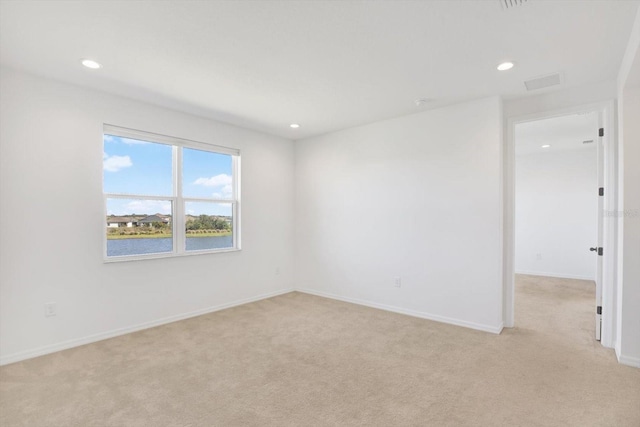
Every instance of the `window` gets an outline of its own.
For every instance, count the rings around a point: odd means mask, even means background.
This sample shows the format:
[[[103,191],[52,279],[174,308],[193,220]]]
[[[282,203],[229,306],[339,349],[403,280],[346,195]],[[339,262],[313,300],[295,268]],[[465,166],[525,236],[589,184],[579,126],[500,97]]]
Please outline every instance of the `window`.
[[[105,124],[103,139],[103,188],[105,208],[105,261],[140,259],[235,250],[240,249],[239,230],[239,154],[237,150],[117,127]]]

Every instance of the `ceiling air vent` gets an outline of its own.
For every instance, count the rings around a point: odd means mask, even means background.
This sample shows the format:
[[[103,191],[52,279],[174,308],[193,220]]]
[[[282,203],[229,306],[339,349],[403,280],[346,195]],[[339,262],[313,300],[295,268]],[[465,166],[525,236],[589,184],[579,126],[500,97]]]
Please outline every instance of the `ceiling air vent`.
[[[561,75],[558,73],[533,78],[524,82],[526,89],[529,91],[537,90],[561,84]]]
[[[528,0],[498,0],[503,9],[506,10],[525,4]]]

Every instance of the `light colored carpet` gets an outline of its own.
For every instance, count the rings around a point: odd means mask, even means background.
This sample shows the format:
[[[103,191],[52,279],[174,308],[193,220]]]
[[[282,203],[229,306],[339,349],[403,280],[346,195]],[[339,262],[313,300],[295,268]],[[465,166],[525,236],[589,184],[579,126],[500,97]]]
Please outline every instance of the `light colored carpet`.
[[[593,283],[573,280],[543,279],[526,276],[517,278],[517,328],[494,335],[298,293],[294,293],[96,343],[0,368],[0,425],[5,426],[449,426],[640,426],[640,370],[616,364],[614,353],[593,341]]]

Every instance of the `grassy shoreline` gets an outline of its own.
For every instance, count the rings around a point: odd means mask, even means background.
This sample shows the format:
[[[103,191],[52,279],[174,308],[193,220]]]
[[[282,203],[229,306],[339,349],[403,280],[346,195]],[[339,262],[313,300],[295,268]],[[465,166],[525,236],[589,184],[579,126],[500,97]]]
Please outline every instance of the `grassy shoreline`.
[[[173,234],[150,234],[128,235],[107,235],[107,240],[137,239],[146,239],[167,238],[171,238]],[[233,234],[230,232],[224,232],[220,233],[204,233],[192,234],[188,233],[186,238],[212,237],[216,237],[229,236]]]

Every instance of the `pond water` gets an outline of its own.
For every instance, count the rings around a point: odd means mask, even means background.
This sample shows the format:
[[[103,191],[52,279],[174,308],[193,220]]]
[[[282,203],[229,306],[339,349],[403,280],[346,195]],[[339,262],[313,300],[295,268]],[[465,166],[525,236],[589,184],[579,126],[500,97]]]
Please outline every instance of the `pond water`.
[[[107,256],[120,256],[150,254],[169,252],[173,250],[172,246],[173,242],[173,238],[137,238],[135,239],[119,239],[107,240]],[[191,251],[217,249],[233,248],[233,236],[229,235],[227,236],[195,237],[187,237],[186,242],[186,250]]]

